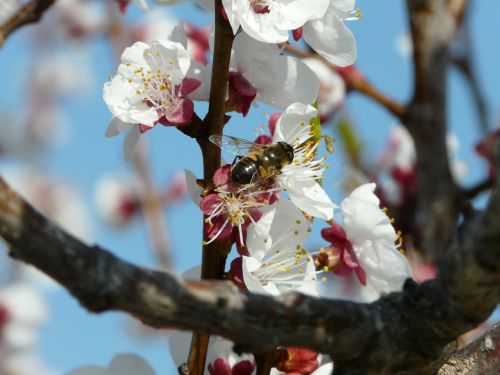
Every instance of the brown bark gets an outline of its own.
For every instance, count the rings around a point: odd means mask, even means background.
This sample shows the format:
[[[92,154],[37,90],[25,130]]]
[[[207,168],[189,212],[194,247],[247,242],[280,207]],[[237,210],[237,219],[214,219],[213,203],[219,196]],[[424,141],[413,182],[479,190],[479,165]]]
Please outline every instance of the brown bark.
[[[449,46],[456,36],[467,2],[463,0],[407,0],[408,15],[412,33],[415,84],[413,97],[408,106],[406,115],[403,120],[414,139],[417,155],[417,168],[419,191],[419,206],[422,216],[422,230],[420,247],[429,258],[437,259],[449,238],[458,216],[460,205],[460,195],[451,173],[448,159],[446,141],[446,79],[449,60]]]
[[[331,355],[336,362],[336,374],[429,374],[437,370],[443,348],[461,334],[485,320],[499,301],[500,263],[500,192],[494,191],[486,212],[470,218],[456,234],[439,263],[439,275],[437,279],[420,285],[408,280],[402,292],[389,295],[371,304],[363,304],[314,298],[292,293],[276,298],[251,294],[223,281],[184,282],[178,277],[170,273],[149,270],[129,264],[97,246],[90,247],[72,237],[36,211],[2,181],[0,185],[0,235],[9,244],[12,257],[34,265],[66,287],[88,310],[95,312],[118,310],[129,313],[148,325],[158,328],[171,327],[224,336],[236,342],[240,350],[261,352],[278,346],[299,346]]]
[[[42,17],[45,11],[46,11],[54,4],[55,0],[32,0],[24,5],[9,19],[2,25],[0,25],[0,47],[4,42],[13,32],[26,25],[38,22]]]

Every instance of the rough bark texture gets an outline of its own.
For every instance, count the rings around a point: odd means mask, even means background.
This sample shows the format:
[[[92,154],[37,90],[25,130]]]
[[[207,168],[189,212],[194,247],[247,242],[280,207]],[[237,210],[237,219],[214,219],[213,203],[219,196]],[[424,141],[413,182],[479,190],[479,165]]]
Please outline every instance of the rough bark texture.
[[[403,121],[414,138],[417,155],[417,167],[419,190],[419,204],[422,215],[420,247],[430,259],[436,259],[444,247],[455,224],[459,211],[459,191],[452,177],[448,160],[446,141],[446,79],[449,62],[449,46],[456,36],[467,0],[407,0],[407,5],[414,49],[414,94]]]
[[[500,371],[500,323],[498,323],[482,336],[469,345],[457,352],[448,359],[438,371],[436,375],[497,375]]]
[[[263,350],[283,345],[304,347],[331,355],[336,361],[336,374],[429,374],[437,370],[442,351],[446,344],[486,319],[500,299],[500,225],[500,194],[495,191],[486,212],[472,218],[458,231],[439,264],[440,276],[435,280],[419,285],[408,279],[403,292],[392,294],[371,304],[361,304],[312,298],[293,293],[277,298],[249,294],[224,281],[183,282],[176,276],[169,273],[150,270],[129,264],[96,246],[90,247],[75,239],[37,212],[2,181],[0,185],[0,234],[10,246],[13,257],[34,265],[66,287],[88,310],[95,312],[119,310],[129,313],[148,325],[159,328],[173,327],[224,336],[238,343],[239,348],[248,351]]]

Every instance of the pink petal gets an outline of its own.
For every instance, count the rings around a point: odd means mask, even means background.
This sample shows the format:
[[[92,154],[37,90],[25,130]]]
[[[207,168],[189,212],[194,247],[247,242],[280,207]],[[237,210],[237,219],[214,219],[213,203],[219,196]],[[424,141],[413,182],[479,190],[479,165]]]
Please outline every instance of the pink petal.
[[[220,202],[220,198],[218,194],[209,194],[201,200],[200,205],[200,207],[202,211],[205,215],[210,215],[217,204],[218,205]]]
[[[359,267],[359,263],[357,259],[357,257],[353,250],[351,245],[349,244],[347,245],[342,255],[342,259],[344,263],[345,264],[349,267],[351,268],[355,268]]]
[[[336,267],[333,271],[333,273],[339,276],[347,276],[352,273],[352,268],[349,267],[343,263],[340,264],[340,265]]]
[[[231,178],[231,169],[232,169],[231,165],[227,164],[223,166],[216,170],[213,176],[213,183],[215,186],[219,186],[227,184]]]
[[[263,135],[258,136],[256,140],[255,139],[255,143],[265,145],[271,144],[272,142],[272,138],[269,136],[265,134],[261,134]]]
[[[221,358],[217,359],[213,362],[214,363],[209,364],[208,368],[210,375],[231,375],[231,368],[227,360]]]
[[[231,72],[229,77],[230,83],[235,86],[234,87],[241,95],[248,96],[252,96],[256,95],[257,91],[256,90],[252,85],[241,73],[237,72]]]
[[[233,367],[232,371],[232,375],[251,375],[255,368],[255,362],[248,360],[243,360],[238,363]]]
[[[302,27],[292,30],[293,39],[296,41],[297,41],[302,37],[303,31],[303,27]]]
[[[334,243],[332,242],[337,242],[340,240],[346,240],[346,233],[344,229],[338,224],[334,221],[331,226],[332,227],[325,228],[321,230],[321,235],[325,240]]]
[[[192,119],[194,112],[194,105],[192,101],[188,99],[184,98],[179,98],[174,111],[168,114],[165,114],[165,118],[168,124],[161,124],[166,125],[182,125],[188,123]]]
[[[201,81],[197,79],[191,78],[184,78],[182,81],[178,90],[178,96],[183,97],[196,90],[201,85]]]
[[[270,130],[271,136],[273,136],[275,131],[277,121],[281,116],[282,113],[280,112],[273,112],[270,116],[268,125]]]
[[[361,267],[357,267],[355,270],[355,272],[360,282],[363,286],[366,286],[366,274],[363,268]]]

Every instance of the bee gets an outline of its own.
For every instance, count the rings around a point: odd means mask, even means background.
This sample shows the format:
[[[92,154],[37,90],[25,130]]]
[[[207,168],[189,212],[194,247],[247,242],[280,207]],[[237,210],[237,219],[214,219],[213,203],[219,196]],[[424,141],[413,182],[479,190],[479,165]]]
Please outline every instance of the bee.
[[[231,180],[240,184],[252,184],[258,181],[271,181],[281,172],[282,168],[292,163],[294,158],[294,150],[292,146],[285,142],[279,142],[268,145],[259,144],[235,137],[220,135],[212,135],[209,138],[212,143],[225,150],[237,155],[233,163],[231,171]]]

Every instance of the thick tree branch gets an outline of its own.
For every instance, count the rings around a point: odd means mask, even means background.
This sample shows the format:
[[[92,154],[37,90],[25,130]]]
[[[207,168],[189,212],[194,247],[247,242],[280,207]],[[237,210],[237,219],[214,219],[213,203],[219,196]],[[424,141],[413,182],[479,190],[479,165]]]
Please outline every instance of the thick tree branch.
[[[63,285],[90,311],[120,310],[131,314],[148,325],[159,328],[173,327],[195,331],[202,334],[218,334],[239,343],[239,348],[249,351],[267,349],[282,345],[304,347],[331,355],[336,361],[336,374],[428,374],[437,370],[441,353],[446,344],[486,319],[500,299],[500,225],[500,191],[493,192],[487,212],[469,220],[458,232],[438,265],[439,275],[436,280],[419,285],[411,281],[406,282],[403,292],[391,294],[369,305],[313,298],[293,293],[276,298],[250,294],[222,281],[186,282],[169,273],[149,270],[129,264],[96,246],[90,247],[70,236],[35,210],[0,180],[0,234],[8,243],[13,257],[34,265]]]
[[[498,323],[480,337],[470,344],[452,355],[442,366],[437,373],[437,375],[454,375],[458,374],[481,375],[496,375],[500,373],[500,323]]]
[[[414,63],[415,85],[413,98],[408,108],[404,123],[414,138],[417,155],[417,167],[419,190],[419,204],[423,217],[423,222],[420,247],[429,258],[436,259],[443,249],[455,224],[459,210],[459,191],[452,177],[448,160],[446,141],[446,75],[449,62],[449,45],[454,39],[467,2],[463,0],[407,0],[407,5],[414,48]]]
[[[38,22],[41,18],[45,11],[49,9],[56,0],[31,0],[20,8],[15,14],[2,25],[0,25],[0,46],[4,43],[7,38],[14,32],[25,25]]]

